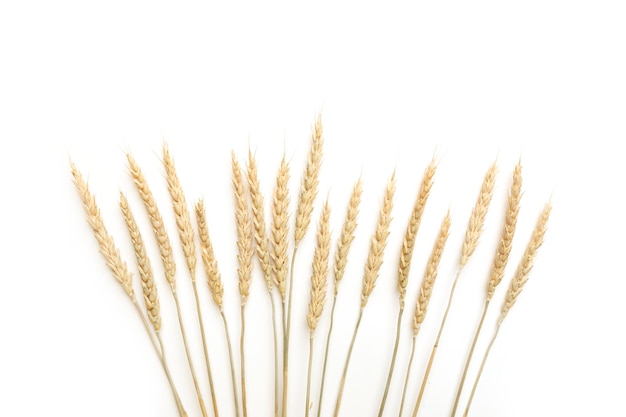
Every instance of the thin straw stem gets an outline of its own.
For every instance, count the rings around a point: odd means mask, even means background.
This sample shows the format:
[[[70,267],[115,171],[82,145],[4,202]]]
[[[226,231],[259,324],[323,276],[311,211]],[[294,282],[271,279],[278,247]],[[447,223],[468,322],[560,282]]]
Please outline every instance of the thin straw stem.
[[[241,371],[242,399],[243,413],[243,417],[247,417],[247,411],[246,390],[245,367],[245,347],[244,349],[245,341],[245,304],[242,304],[241,309],[241,324],[240,347]]]
[[[495,332],[489,344],[485,353],[480,367],[473,386],[467,405],[464,412],[464,417],[467,417],[469,412],[470,407],[478,384],[484,368],[486,362],[491,349],[495,341],[500,329],[501,325],[502,324],[498,324]]]
[[[359,314],[350,345],[343,371],[339,390],[336,404],[334,413],[334,417],[338,417],[342,399],[345,386],[346,378],[351,356],[360,325],[363,314],[363,308],[360,308]]]
[[[333,298],[331,311],[330,324],[327,337],[325,350],[325,354],[323,368],[320,390],[318,405],[317,417],[321,417],[321,413],[323,397],[325,381],[329,350],[331,337],[333,329],[335,308],[336,304],[337,296],[336,294]]]
[[[226,317],[222,307],[220,305],[220,312],[222,319],[226,336],[228,348],[230,365],[231,371],[231,375],[233,390],[234,403],[235,403],[236,416],[239,417],[240,414],[237,389],[236,384],[236,378],[234,364],[233,354],[231,341],[229,329]]]
[[[176,389],[172,378],[169,369],[166,359],[164,348],[164,346],[160,332],[156,332],[157,337],[161,351],[162,355],[161,360],[162,365],[167,377],[169,383],[175,397],[176,402],[178,407],[180,417],[187,417],[187,413],[184,409],[178,393]]]
[[[401,331],[401,324],[404,308],[400,307],[398,314],[395,342],[394,346],[393,353],[388,375],[383,397],[380,406],[379,410],[378,417],[382,417],[384,409],[388,395],[395,365],[398,350]]]
[[[274,402],[275,400],[274,409],[274,416],[277,417],[279,416],[279,375],[278,364],[279,360],[278,345],[278,337],[276,321],[276,307],[274,297],[271,290],[269,290],[269,294],[271,302],[272,314],[273,335],[274,341],[274,352],[275,356],[274,365]]]
[[[412,342],[412,347],[409,361],[405,378],[404,386],[402,396],[401,402],[400,409],[398,416],[401,417],[403,412],[408,384],[409,379],[415,352],[416,342],[416,335],[413,335]]]
[[[310,392],[311,382],[312,366],[313,350],[314,332],[310,330],[309,351],[308,366],[307,379],[307,383],[305,408],[305,417],[309,417],[310,409],[311,408],[310,403]]]
[[[283,319],[284,323],[286,315],[286,321],[284,339],[283,377],[283,405],[282,416],[287,417],[288,380],[289,351],[290,337],[291,317],[292,297],[293,287],[294,265],[298,247],[295,245],[292,254],[291,265],[289,273],[290,273],[288,293],[288,302],[287,309],[283,311]]]
[[[450,417],[454,417],[459,404],[460,398],[469,367],[475,348],[479,335],[481,331],[486,314],[487,313],[490,301],[486,299],[482,315],[478,326],[475,333],[474,337],[466,363],[464,369],[460,383],[458,388],[452,412]]]

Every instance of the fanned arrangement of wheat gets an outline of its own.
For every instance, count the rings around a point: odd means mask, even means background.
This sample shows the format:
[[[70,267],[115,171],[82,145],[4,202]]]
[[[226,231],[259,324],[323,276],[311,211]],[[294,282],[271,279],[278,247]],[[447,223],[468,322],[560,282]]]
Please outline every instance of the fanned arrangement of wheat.
[[[401,403],[398,417],[418,415],[449,313],[452,307],[457,283],[479,243],[492,199],[498,169],[495,161],[487,170],[467,225],[458,264],[444,313],[438,318],[440,325],[423,376],[412,373],[417,338],[427,314],[430,298],[438,277],[439,265],[450,234],[450,213],[441,213],[441,224],[416,295],[406,297],[416,239],[437,171],[435,159],[426,167],[398,254],[389,253],[388,245],[394,205],[395,173],[390,176],[384,191],[363,271],[360,309],[347,352],[333,349],[333,339],[347,336],[334,334],[335,308],[358,223],[363,185],[359,178],[355,183],[346,208],[333,207],[328,196],[323,204],[318,199],[319,173],[322,168],[324,140],[321,117],[317,117],[312,128],[311,144],[300,188],[296,194],[297,208],[293,219],[289,215],[290,191],[288,187],[290,167],[284,155],[278,169],[271,197],[271,213],[265,213],[256,158],[249,150],[244,171],[235,153],[231,155],[234,226],[236,232],[237,274],[240,297],[240,328],[238,352],[234,350],[224,304],[224,288],[213,246],[220,238],[211,236],[203,199],[193,205],[194,223],[168,145],[163,146],[162,159],[170,202],[157,204],[143,172],[131,154],[127,154],[129,173],[145,209],[132,209],[125,194],[121,193],[119,205],[132,243],[134,264],[123,257],[106,227],[95,199],[80,171],[71,163],[73,181],[106,264],[134,306],[163,369],[179,416],[187,416],[187,408],[179,394],[181,383],[172,377],[166,352],[167,342],[161,335],[162,322],[171,319],[161,315],[159,299],[164,293],[156,284],[144,243],[149,234],[140,232],[135,216],[146,215],[159,250],[166,282],[176,307],[176,318],[199,410],[203,417],[220,415],[221,402],[233,401],[236,416],[267,415],[286,417],[291,396],[306,391],[305,409],[296,415],[323,415],[322,404],[329,401],[334,417],[354,415],[342,402],[345,385],[350,384],[350,362],[360,328],[367,323],[366,309],[384,261],[397,260],[398,318],[392,357],[380,359],[389,364],[389,372],[377,407],[370,415],[391,415],[384,409],[389,397],[396,396]],[[513,245],[522,195],[522,162],[514,167],[501,235],[489,275],[485,280],[484,308],[477,325],[460,380],[453,383],[457,395],[450,407],[452,417],[460,414],[461,396],[493,296],[504,276]],[[271,320],[273,333],[266,336],[273,339],[273,375],[267,375],[267,386],[273,386],[273,409],[261,410],[248,402],[246,393],[255,387],[246,386],[245,337],[246,319]],[[501,327],[527,281],[539,248],[543,242],[551,209],[549,201],[540,212],[535,228],[510,282],[498,320],[477,372],[462,415],[468,415],[490,352]],[[188,338],[176,285],[180,277],[173,257],[172,240],[165,228],[162,212],[169,205],[173,209],[175,224],[193,289],[200,341]],[[290,348],[293,309],[306,310],[306,323],[298,323],[309,328],[308,372],[305,387],[294,387],[289,378]],[[298,252],[299,244],[310,228],[316,228],[316,243],[308,271],[296,271],[310,274],[309,305],[293,302],[294,274],[296,256],[307,256]],[[259,266],[271,304],[271,316],[252,315],[246,309],[255,263]],[[213,380],[209,350],[213,343],[227,343],[231,381]],[[204,325],[203,310],[198,293],[206,285],[223,323],[223,332],[208,334]],[[410,358],[406,370],[395,370],[399,344],[410,342],[401,325],[406,302],[413,311]],[[332,355],[344,362],[337,392],[328,392],[326,386],[328,358]],[[316,332],[328,299],[332,297],[327,335]],[[331,215],[344,214],[343,225],[334,242],[330,226]],[[194,360],[190,352],[192,343],[201,344],[205,363]],[[215,386],[232,386],[232,398],[216,397]],[[132,270],[137,269],[143,295],[134,294]],[[403,378],[403,392],[389,391],[393,377]],[[420,391],[410,392],[407,388],[411,379],[421,377]],[[199,252],[205,278],[197,281],[197,253]],[[323,355],[323,368],[313,369],[313,355]],[[324,349],[316,353],[314,348],[314,338],[325,338]],[[207,376],[209,392],[202,392],[198,379]],[[319,372],[320,386],[312,386],[312,372]],[[319,219],[312,219],[315,204],[320,206]]]

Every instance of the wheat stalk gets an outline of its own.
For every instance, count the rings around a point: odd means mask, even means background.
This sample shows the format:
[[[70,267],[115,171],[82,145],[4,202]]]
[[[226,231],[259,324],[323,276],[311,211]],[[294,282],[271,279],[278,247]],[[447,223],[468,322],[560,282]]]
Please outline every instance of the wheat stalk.
[[[264,198],[260,189],[256,159],[249,148],[248,153],[247,177],[252,209],[252,218],[256,252],[267,287],[271,303],[272,313],[272,320],[274,343],[274,393],[275,397],[274,412],[274,416],[278,417],[279,411],[279,403],[278,348],[276,318],[276,310],[274,298],[272,292],[273,283],[272,276],[272,269],[268,235],[267,234],[264,211]]]
[[[449,293],[447,305],[442,318],[435,342],[434,342],[425,372],[422,381],[418,396],[420,404],[425,391],[426,386],[434,360],[443,332],[459,278],[465,266],[474,252],[478,244],[488,210],[492,199],[497,171],[497,164],[494,162],[487,171],[484,177],[478,198],[473,209],[469,220],[461,253],[459,264],[456,275]]]
[[[308,417],[310,410],[310,396],[314,334],[318,323],[322,313],[326,298],[326,294],[327,278],[329,266],[330,242],[331,237],[329,228],[330,210],[329,204],[327,200],[322,210],[319,223],[317,238],[317,245],[314,251],[313,262],[313,273],[311,277],[311,295],[307,320],[310,332],[310,339],[308,369],[306,401],[305,406],[305,416]]]
[[[334,314],[338,292],[339,284],[343,277],[348,260],[348,256],[354,237],[354,233],[357,226],[357,220],[361,198],[362,190],[362,184],[360,178],[354,186],[349,201],[346,215],[338,242],[335,254],[335,261],[333,270],[334,274],[334,294],[331,311],[330,324],[326,340],[326,345],[318,405],[317,417],[320,417],[322,405],[326,372],[330,343],[334,321]]]
[[[339,415],[340,408],[348,369],[352,352],[366,305],[371,294],[375,286],[384,257],[384,252],[389,234],[389,228],[391,221],[391,213],[393,205],[393,198],[395,191],[395,171],[387,185],[383,204],[379,214],[376,230],[372,238],[364,272],[361,299],[361,306],[344,367],[334,413],[335,417]]]
[[[401,331],[401,324],[404,308],[406,291],[414,248],[417,235],[423,214],[432,186],[434,176],[436,172],[436,165],[433,158],[424,173],[418,194],[415,201],[411,215],[408,222],[401,250],[399,262],[398,275],[399,307],[396,328],[395,342],[387,379],[383,395],[379,409],[378,417],[382,417],[387,399],[394,370],[398,350]]]
[[[167,378],[171,388],[181,416],[187,416],[185,411],[174,383],[167,363],[162,339],[160,331],[161,325],[160,307],[157,289],[154,280],[150,261],[146,254],[145,245],[133,214],[126,197],[123,193],[120,193],[120,207],[130,236],[134,251],[141,280],[144,303],[151,323],[153,327],[160,346],[161,355],[160,359]]]
[[[223,286],[220,274],[210,238],[206,218],[206,214],[203,200],[201,200],[195,205],[196,218],[198,226],[201,248],[202,258],[207,276],[208,285],[214,301],[218,307],[222,318],[225,333],[227,341],[233,391],[233,396],[237,417],[240,414],[239,409],[234,362],[231,340],[226,317],[224,313],[223,304]]]
[[[452,412],[451,417],[455,415],[458,407],[464,384],[473,355],[489,306],[497,285],[501,282],[511,249],[517,221],[522,193],[522,170],[520,161],[515,167],[513,174],[513,179],[508,198],[508,202],[504,225],[490,274],[487,286],[487,294],[482,314],[472,342],[468,356],[457,392]]]
[[[494,334],[486,350],[474,383],[463,417],[467,417],[481,376],[490,351],[498,335],[501,326],[508,313],[517,300],[525,284],[528,280],[538,250],[542,245],[547,228],[547,225],[552,207],[550,202],[547,202],[537,222],[531,237],[509,287]]]

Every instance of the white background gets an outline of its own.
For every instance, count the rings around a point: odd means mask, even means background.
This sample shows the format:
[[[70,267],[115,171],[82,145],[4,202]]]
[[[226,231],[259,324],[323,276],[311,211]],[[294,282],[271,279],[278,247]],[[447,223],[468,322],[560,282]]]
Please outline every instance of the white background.
[[[626,133],[626,9],[621,1],[523,1],[450,1],[367,4],[319,1],[310,4],[110,1],[3,2],[0,8],[0,167],[3,200],[0,206],[0,416],[173,416],[176,412],[165,378],[132,307],[104,265],[71,182],[69,157],[81,168],[98,200],[106,223],[128,261],[133,257],[117,204],[120,190],[127,193],[140,221],[156,271],[169,356],[190,417],[198,414],[173,313],[173,306],[140,203],[127,174],[124,151],[132,151],[150,181],[175,246],[185,318],[193,338],[197,336],[193,304],[160,163],[162,140],[170,144],[189,203],[206,197],[209,223],[226,289],[226,307],[235,339],[239,333],[233,215],[229,163],[231,149],[243,160],[249,146],[256,150],[264,194],[269,197],[283,150],[292,164],[292,204],[297,193],[315,114],[322,112],[326,142],[313,225],[324,197],[330,197],[334,237],[338,236],[350,188],[360,174],[365,186],[359,229],[341,290],[323,415],[330,415],[349,338],[358,310],[362,270],[386,180],[396,169],[397,197],[386,260],[365,314],[349,372],[341,414],[347,417],[376,415],[392,348],[397,302],[395,285],[398,251],[422,172],[434,154],[440,165],[417,242],[400,349],[386,415],[396,416],[410,347],[410,322],[419,283],[442,216],[450,206],[453,227],[421,336],[409,393],[411,408],[455,270],[466,224],[486,168],[497,157],[500,173],[482,241],[462,278],[419,415],[447,416],[483,300],[486,279],[500,231],[513,166],[520,157],[524,166],[524,196],[511,260],[477,350],[482,354],[508,283],[543,204],[551,195],[554,208],[549,230],[526,289],[503,326],[477,393],[472,416],[625,415],[624,303],[625,279],[623,266],[625,225],[623,141]],[[257,268],[248,305],[247,368],[250,417],[272,415],[272,352],[268,297]],[[297,260],[289,408],[292,416],[303,414],[308,336],[305,320],[314,232],[309,229]],[[221,414],[233,416],[229,368],[221,325],[206,286],[200,285]],[[327,308],[316,336],[314,394],[318,389],[323,347],[329,316]],[[192,354],[202,370],[200,344],[195,343]],[[200,371],[205,400],[209,403],[207,378]]]

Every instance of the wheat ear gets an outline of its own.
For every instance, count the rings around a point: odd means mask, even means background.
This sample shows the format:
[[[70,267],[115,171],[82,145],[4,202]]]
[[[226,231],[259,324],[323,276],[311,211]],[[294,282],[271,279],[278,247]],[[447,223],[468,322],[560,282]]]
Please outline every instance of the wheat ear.
[[[409,273],[417,235],[423,214],[432,186],[434,176],[436,172],[436,164],[433,158],[424,173],[423,177],[406,230],[401,250],[399,262],[398,275],[399,307],[396,328],[396,333],[393,352],[386,383],[378,414],[378,417],[382,417],[386,403],[395,366],[401,333],[401,323],[404,309],[406,290],[408,283]]]
[[[424,393],[443,332],[451,306],[457,284],[462,271],[470,258],[473,254],[478,244],[488,210],[492,199],[497,171],[497,164],[494,162],[487,171],[484,177],[480,192],[470,217],[463,244],[458,268],[448,296],[448,302],[442,318],[440,324],[436,339],[433,345],[426,369],[423,377],[418,397],[421,398]]]
[[[487,293],[481,317],[472,342],[457,392],[452,412],[451,417],[455,416],[474,351],[483,326],[484,320],[487,314],[489,306],[497,285],[501,282],[512,247],[513,239],[516,227],[522,193],[522,174],[521,161],[514,168],[512,185],[509,192],[507,209],[503,229],[491,270],[487,286]]]
[[[272,291],[273,285],[271,259],[265,220],[264,198],[260,188],[256,159],[249,148],[247,171],[248,186],[251,202],[254,237],[256,246],[256,252],[266,283],[271,303],[272,313],[272,320],[274,343],[274,389],[275,401],[274,416],[278,417],[279,411],[279,388],[278,363],[279,359],[278,355],[278,338],[276,322],[276,310],[274,298]]]
[[[228,349],[233,391],[233,397],[237,416],[240,416],[233,355],[232,346],[226,318],[223,307],[223,286],[220,274],[210,238],[206,218],[206,213],[203,200],[200,200],[195,207],[196,217],[201,248],[202,258],[207,277],[208,285],[214,301],[218,307],[222,318]]]
[[[159,301],[157,289],[154,281],[152,269],[149,258],[147,256],[144,242],[131,209],[124,194],[120,192],[120,206],[132,243],[141,280],[144,303],[151,323],[153,327],[160,346],[161,355],[160,359],[164,370],[177,404],[180,416],[187,416],[174,383],[167,362],[163,343],[160,331],[161,327],[161,321]]]
[[[354,233],[357,226],[357,220],[361,198],[362,190],[362,181],[359,179],[354,186],[349,201],[346,215],[338,242],[335,254],[334,270],[334,295],[332,303],[330,324],[326,340],[326,345],[318,405],[317,417],[320,417],[323,397],[330,342],[333,329],[335,308],[338,292],[339,284],[343,277],[348,260],[348,256],[354,237]]]
[[[395,171],[389,181],[386,188],[383,204],[380,211],[376,229],[371,241],[369,252],[364,271],[361,299],[361,306],[344,366],[334,413],[334,417],[338,417],[339,413],[351,356],[365,308],[369,298],[375,286],[384,257],[384,252],[389,234],[389,227],[392,219],[391,214],[393,206],[393,198],[395,191]]]
[[[331,239],[329,226],[330,212],[330,207],[327,199],[322,211],[320,218],[317,236],[317,245],[314,251],[311,281],[311,295],[307,320],[310,332],[309,355],[307,379],[307,388],[305,408],[305,416],[308,417],[311,409],[310,398],[314,334],[318,323],[322,313],[326,298],[327,277],[329,266],[329,259]]]
[[[273,220],[272,225],[271,244],[271,250],[272,268],[274,281],[279,291],[284,306],[286,295],[286,280],[288,269],[288,257],[287,253],[288,243],[287,239],[288,231],[288,225],[289,193],[288,184],[290,176],[289,171],[289,166],[284,155],[283,155],[277,177],[273,194],[272,209]]]
[[[549,201],[545,206],[537,222],[531,238],[527,246],[513,278],[512,278],[501,312],[496,329],[485,353],[474,383],[463,417],[468,417],[470,407],[486,362],[489,354],[499,332],[501,326],[509,311],[515,303],[528,279],[531,270],[538,250],[543,243],[545,234],[547,229],[547,225],[552,207]]]

